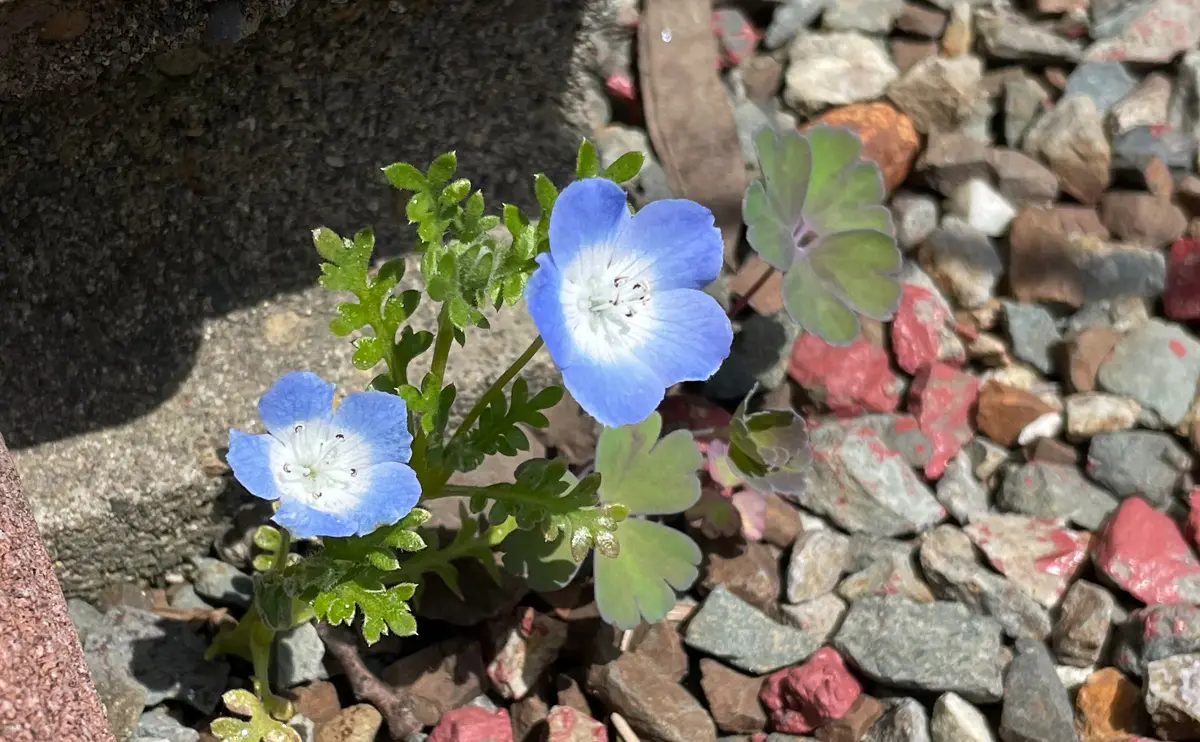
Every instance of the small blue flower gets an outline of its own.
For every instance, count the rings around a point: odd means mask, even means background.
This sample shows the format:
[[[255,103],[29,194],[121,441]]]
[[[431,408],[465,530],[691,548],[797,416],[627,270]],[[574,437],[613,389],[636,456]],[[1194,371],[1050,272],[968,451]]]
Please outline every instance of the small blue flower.
[[[717,278],[722,262],[722,239],[709,209],[689,200],[655,201],[631,216],[623,189],[607,179],[591,178],[573,182],[559,196],[551,213],[549,229],[550,252],[537,256],[539,266],[528,283],[525,296],[534,321],[563,377],[565,386],[584,409],[605,426],[613,427],[640,422],[654,411],[669,386],[682,381],[708,379],[731,351],[732,328],[717,300],[700,290]]]
[[[378,391],[352,392],[333,410],[334,385],[309,372],[291,372],[281,377],[259,400],[258,411],[269,433],[256,436],[232,429],[227,459],[237,480],[252,494],[266,500],[281,500],[273,520],[297,537],[366,535],[381,526],[396,523],[415,506],[422,492],[415,472],[407,464],[411,455],[412,436],[407,429],[407,408],[402,398]]]

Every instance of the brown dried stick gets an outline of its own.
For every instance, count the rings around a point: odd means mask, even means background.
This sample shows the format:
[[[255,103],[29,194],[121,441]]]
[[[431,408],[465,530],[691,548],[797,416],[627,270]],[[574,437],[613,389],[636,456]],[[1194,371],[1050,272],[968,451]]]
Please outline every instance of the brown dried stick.
[[[387,724],[392,740],[401,740],[407,736],[422,729],[422,724],[418,721],[405,699],[370,671],[359,654],[356,637],[345,629],[317,622],[317,630],[328,651],[337,659],[344,671],[358,700],[369,702],[380,712]]]

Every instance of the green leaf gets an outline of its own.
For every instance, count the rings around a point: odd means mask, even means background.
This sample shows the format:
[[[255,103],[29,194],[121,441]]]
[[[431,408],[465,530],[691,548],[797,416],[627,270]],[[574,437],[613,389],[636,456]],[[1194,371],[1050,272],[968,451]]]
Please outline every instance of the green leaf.
[[[903,259],[895,241],[888,235],[870,229],[850,232],[841,232],[822,238],[810,251],[814,271],[823,281],[844,303],[865,316],[882,321],[890,320],[900,302],[902,287],[898,274]]]
[[[783,292],[784,305],[790,317],[806,331],[812,333],[828,344],[834,346],[845,346],[851,344],[858,336],[860,327],[858,317],[821,281],[809,260],[799,260],[785,275],[783,281]]]
[[[582,140],[577,153],[576,170],[576,178],[581,179],[595,177],[599,172],[599,159],[597,153],[593,144],[586,138]]]
[[[342,583],[332,590],[320,593],[312,604],[317,616],[334,625],[351,623],[360,611],[362,615],[362,635],[369,645],[377,642],[383,634],[390,633],[401,637],[416,634],[416,623],[406,602],[414,595],[416,584],[402,584],[387,588],[376,581],[365,581],[361,579]]]
[[[383,312],[383,317],[388,323],[399,327],[411,317],[418,307],[421,297],[421,292],[414,290],[407,290],[398,295],[389,296],[385,302]]]
[[[698,577],[698,567],[702,559],[701,550],[690,537],[667,526],[640,519],[629,519],[621,523],[616,534],[620,543],[620,553],[614,558],[598,556],[594,563],[595,597],[600,614],[605,621],[625,630],[636,628],[641,622],[654,623],[663,619],[676,602],[676,591],[688,590]]]
[[[254,544],[259,548],[265,551],[273,552],[278,551],[282,543],[282,536],[279,530],[272,526],[266,525],[257,527],[253,537]]]
[[[466,198],[470,191],[470,181],[466,179],[458,179],[446,186],[442,193],[442,198],[447,202],[452,203],[456,203]]]
[[[557,188],[553,184],[548,177],[541,173],[535,174],[534,185],[535,195],[539,205],[543,217],[549,215],[552,210],[558,194]]]
[[[748,402],[756,390],[752,390],[739,406],[730,423],[728,458],[735,471],[754,490],[799,496],[806,490],[809,472],[812,464],[812,452],[807,423],[802,416],[789,409],[771,409],[747,413]]]
[[[352,356],[352,361],[355,367],[361,370],[369,370],[379,363],[383,358],[388,348],[388,344],[383,339],[373,336],[365,336],[357,339],[354,344],[355,350]]]
[[[638,175],[644,163],[645,157],[643,152],[631,151],[619,156],[603,173],[603,177],[618,183],[623,183],[631,180]]]
[[[492,399],[481,414],[477,423],[446,452],[447,458],[457,471],[471,471],[482,463],[486,456],[498,453],[512,455],[529,449],[529,443],[518,426],[523,424],[536,428],[545,428],[549,423],[542,411],[556,405],[562,399],[563,391],[560,387],[548,387],[530,398],[527,383],[521,376],[514,381],[509,398],[499,396]]]
[[[391,185],[397,189],[418,192],[426,190],[429,185],[424,175],[415,167],[408,163],[398,162],[383,168],[385,176]]]
[[[319,255],[323,258],[336,264],[345,249],[343,241],[336,233],[325,227],[320,227],[312,231],[314,244]]]
[[[820,213],[828,199],[836,194],[836,183],[846,169],[852,166],[859,157],[862,147],[861,141],[856,133],[847,128],[830,126],[822,124],[810,128],[803,136],[809,142],[813,156],[808,188],[812,195],[807,210],[811,213]]]
[[[700,483],[697,472],[703,463],[703,458],[690,432],[686,430],[677,430],[658,440],[663,425],[661,415],[656,411],[641,423],[602,430],[596,449],[596,471],[601,474],[600,498],[603,502],[624,504],[632,514],[672,514],[682,512],[696,503],[700,496]]]
[[[448,181],[455,173],[457,166],[456,153],[452,151],[436,157],[425,174],[431,185],[436,186],[441,186]]]
[[[296,730],[273,718],[264,705],[253,693],[243,689],[235,689],[226,692],[222,697],[226,707],[232,712],[250,717],[249,722],[227,717],[215,718],[210,724],[210,732],[217,738],[226,742],[301,742],[301,737]]]
[[[508,572],[524,579],[531,588],[537,591],[546,592],[563,588],[574,578],[583,562],[572,557],[570,540],[566,533],[559,533],[556,538],[547,539],[540,528],[515,530],[507,536],[500,546],[503,556],[503,565]],[[567,470],[562,478],[571,488],[578,484],[578,479]]]
[[[781,220],[772,204],[761,181],[754,181],[749,187],[744,197],[742,211],[743,219],[747,226],[747,240],[755,251],[770,265],[782,271],[789,270],[797,255],[796,241],[792,234],[792,227]]]
[[[702,532],[709,538],[721,538],[737,535],[741,530],[741,515],[730,496],[724,494],[712,487],[707,487],[702,490],[701,497],[695,505],[686,512],[686,518],[690,524],[699,523]]]

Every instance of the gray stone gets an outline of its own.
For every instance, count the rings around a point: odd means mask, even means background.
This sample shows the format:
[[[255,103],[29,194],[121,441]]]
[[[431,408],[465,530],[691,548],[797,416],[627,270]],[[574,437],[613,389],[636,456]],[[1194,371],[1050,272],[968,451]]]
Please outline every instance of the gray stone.
[[[1112,167],[1116,170],[1126,172],[1138,171],[1154,158],[1160,158],[1171,170],[1189,172],[1194,168],[1197,149],[1196,139],[1191,133],[1174,128],[1165,128],[1161,125],[1136,127],[1112,137]]]
[[[889,555],[846,577],[837,587],[837,594],[848,601],[852,602],[869,596],[886,596],[893,595],[919,602],[933,602],[934,596],[926,582],[916,569],[916,561],[912,553],[902,553]]]
[[[1172,94],[1172,82],[1169,76],[1161,72],[1155,72],[1146,76],[1137,87],[1112,107],[1110,115],[1114,133],[1120,135],[1138,127],[1165,125],[1168,120],[1168,109]]]
[[[969,537],[959,529],[946,524],[931,530],[922,539],[919,555],[922,570],[934,594],[940,599],[958,601],[976,613],[993,617],[1009,637],[1043,639],[1051,634],[1052,624],[1047,610],[1009,579],[990,570],[980,564]]]
[[[989,152],[988,160],[996,175],[997,190],[1016,206],[1045,206],[1051,204],[1057,199],[1059,192],[1058,178],[1054,173],[1036,160],[1016,150],[1008,149],[994,149]]]
[[[1118,506],[1119,500],[1107,491],[1091,483],[1074,467],[1042,462],[1033,462],[1007,468],[1001,489],[997,496],[997,505],[1005,511],[1035,516],[1065,518],[1088,530],[1094,530],[1100,526],[1106,516]]]
[[[952,691],[977,702],[997,701],[1002,694],[1001,667],[1001,627],[993,619],[972,614],[961,604],[946,602],[922,604],[891,597],[862,599],[852,606],[835,638],[835,646],[868,678],[899,688],[940,692]]]
[[[961,130],[947,132],[935,130],[928,135],[926,146],[917,159],[914,168],[918,180],[944,196],[950,197],[965,183],[973,179],[990,179],[992,170],[988,162],[988,143],[980,141]]]
[[[786,574],[786,598],[788,603],[800,603],[815,599],[832,591],[848,566],[850,542],[845,535],[829,530],[802,533],[792,548]]]
[[[964,451],[960,451],[950,462],[936,486],[936,498],[945,507],[952,517],[962,525],[970,522],[973,517],[986,514],[989,508],[988,492],[975,476],[969,455]]]
[[[289,688],[306,683],[327,678],[328,674],[324,664],[325,647],[312,622],[308,622],[277,635],[275,647],[274,681],[277,688]]]
[[[932,56],[919,61],[888,87],[887,96],[896,106],[909,115],[918,131],[927,132],[934,130],[953,131],[971,116],[975,106],[984,96],[981,88],[983,64],[979,58],[970,55],[953,58]]]
[[[142,62],[165,48],[198,41],[208,25],[210,2],[163,0],[140,4],[97,0],[91,30],[71,43],[39,43],[35,20],[0,62],[3,97],[0,174],[11,195],[0,208],[0,258],[7,274],[0,295],[0,382],[11,396],[0,410],[0,422],[68,595],[88,595],[121,577],[157,580],[206,545],[241,490],[213,472],[229,430],[255,421],[255,401],[283,371],[305,367],[346,388],[361,388],[373,375],[351,368],[347,340],[328,333],[327,322],[341,300],[314,286],[319,272],[309,230],[323,223],[346,233],[373,224],[382,251],[395,254],[411,246],[411,229],[378,168],[401,158],[424,166],[438,152],[456,149],[463,169],[497,210],[502,200],[528,208],[534,201],[528,178],[539,169],[565,185],[580,134],[565,126],[558,104],[571,77],[564,72],[590,53],[589,30],[580,18],[601,3],[550,3],[530,16],[531,3],[459,2],[435,12],[396,12],[385,3],[356,6],[357,20],[337,23],[328,4],[308,4],[189,79],[168,81]],[[514,307],[454,352],[450,370],[462,404],[469,405],[495,378],[497,360],[513,358],[537,335],[526,311]],[[544,352],[529,371],[535,387],[555,376]],[[384,120],[362,100],[407,100]],[[432,111],[454,100],[456,125],[449,128]],[[434,54],[444,75],[414,75]],[[50,270],[48,253],[30,247],[54,243],[58,267]],[[516,80],[532,96],[517,104],[511,94]],[[90,194],[81,206],[61,197],[67,192]],[[437,317],[425,310],[416,324],[429,329]],[[330,154],[347,163],[336,170],[321,163]],[[33,367],[57,368],[59,373],[34,378]],[[3,3],[6,22],[17,3]]]
[[[922,263],[942,288],[963,308],[972,309],[983,307],[993,298],[997,284],[1004,272],[1004,264],[993,241],[958,217],[947,216],[940,227],[931,234],[920,250]]]
[[[1153,4],[1153,0],[1091,0],[1089,7],[1089,14],[1091,19],[1090,34],[1094,39],[1103,39],[1119,35]]]
[[[1016,148],[1022,145],[1024,137],[1034,122],[1042,113],[1051,101],[1050,93],[1042,82],[1028,73],[1023,72],[1005,79],[1003,88],[1004,100],[1004,139],[1009,148]]]
[[[848,609],[847,603],[834,593],[828,593],[820,597],[797,605],[783,604],[779,606],[784,622],[814,636],[822,644],[828,642],[840,626]]]
[[[287,725],[296,731],[300,736],[301,742],[314,742],[316,731],[316,725],[314,721],[301,714],[297,714],[287,721]],[[425,742],[426,736],[418,732],[405,738],[405,742]],[[419,739],[411,739],[415,736],[419,736]]]
[[[897,239],[903,249],[909,250],[919,245],[937,228],[939,219],[939,207],[937,199],[930,195],[911,191],[901,190],[893,197],[890,205],[896,230]]]
[[[67,611],[78,637],[81,645],[85,643],[88,635],[96,628],[104,626],[104,619],[103,614],[86,601],[76,598],[67,600]]]
[[[1082,95],[1061,98],[1054,107],[1038,118],[1025,134],[1022,146],[1026,153],[1044,158],[1050,168],[1057,176],[1062,189],[1084,204],[1095,204],[1108,187],[1111,176],[1109,170],[1113,154],[1101,116],[1090,97]]]
[[[1066,39],[1043,27],[1031,24],[1021,16],[1014,13],[980,11],[975,16],[976,24],[983,46],[991,58],[1015,61],[1071,62],[1077,61],[1083,53],[1083,48],[1078,42]]]
[[[141,684],[129,677],[127,673],[122,671],[111,671],[106,668],[100,670],[94,669],[89,661],[89,669],[106,716],[109,732],[118,740],[127,740],[133,735],[146,705],[146,689]]]
[[[1167,426],[1173,427],[1182,422],[1196,393],[1196,386],[1200,378],[1200,343],[1178,325],[1153,319],[1124,335],[1099,371],[1096,380],[1106,390],[1135,399],[1145,408],[1156,413]]]
[[[1160,736],[1166,739],[1193,739],[1200,735],[1200,693],[1196,692],[1200,684],[1200,653],[1177,655],[1148,663],[1146,671],[1145,700],[1147,710]]]
[[[831,426],[812,433],[814,458],[809,487],[796,498],[802,506],[827,517],[844,530],[884,536],[894,536],[920,532],[942,518],[945,514],[928,487],[897,452],[890,449],[875,430],[863,426],[849,429]]]
[[[863,742],[930,742],[929,718],[924,706],[917,700],[910,698],[900,698],[886,701],[884,713],[871,727],[863,738]]]
[[[1031,640],[1023,639],[1016,642],[1016,654],[1007,671],[1004,684],[1004,701],[1000,725],[1000,736],[1007,742],[1078,742],[1071,701],[1065,688],[1057,676],[1051,656],[1043,643]]]
[[[219,605],[232,606],[244,608],[248,607],[253,597],[253,580],[246,574],[234,567],[219,560],[206,557],[201,557],[194,560],[196,572],[193,584],[197,594]]]
[[[996,736],[984,714],[977,708],[955,693],[946,693],[939,697],[933,707],[930,724],[932,742],[997,742]]]
[[[822,17],[822,23],[825,28],[837,31],[857,31],[870,34],[886,34],[891,30],[894,23],[903,10],[903,0],[834,0]]]
[[[207,609],[213,607],[201,598],[190,583],[185,583],[168,592],[168,603],[172,608],[181,609]]]
[[[1189,0],[1153,0],[1146,3],[1137,2],[1129,3],[1137,8],[1125,9],[1116,25],[1125,25],[1119,33],[1110,38],[1102,38],[1087,48],[1085,56],[1086,60],[1099,61],[1116,59],[1135,63],[1139,62],[1166,64],[1181,52],[1195,47],[1200,40],[1200,7]]]
[[[789,47],[790,62],[785,74],[784,101],[802,115],[815,115],[828,107],[872,100],[880,98],[899,73],[883,46],[870,38],[854,32],[807,33],[796,38]]]
[[[1108,591],[1096,584],[1080,579],[1068,589],[1061,606],[1060,614],[1053,631],[1053,645],[1056,656],[1061,663],[1074,666],[1085,667],[1097,664],[1108,636],[1115,601]]]
[[[1084,95],[1092,100],[1101,116],[1111,110],[1115,104],[1133,91],[1137,81],[1122,62],[1090,62],[1078,65],[1069,77],[1063,95]]]
[[[206,660],[207,641],[189,628],[186,622],[163,618],[144,610],[117,606],[104,614],[105,626],[93,628],[83,648],[90,669],[94,677],[104,678],[129,679],[141,686],[144,692],[146,705],[155,706],[167,699],[181,701],[206,714],[213,711],[226,687],[229,666],[223,659]]]
[[[741,401],[757,384],[764,389],[774,389],[784,382],[791,349],[800,332],[799,326],[789,320],[784,313],[766,316],[754,313],[742,323],[734,339],[730,354],[715,374],[706,383],[706,390],[715,398]]]
[[[159,739],[169,742],[199,742],[200,736],[197,731],[185,726],[167,712],[165,708],[159,707],[143,713],[137,725],[135,741],[146,738]]]
[[[1192,469],[1193,459],[1171,434],[1148,431],[1119,431],[1096,435],[1088,446],[1088,475],[1121,498],[1139,494],[1159,508],[1167,506],[1176,492],[1180,491],[1185,477]]]
[[[723,586],[719,586],[710,593],[688,625],[684,638],[686,644],[694,649],[719,657],[736,667],[752,674],[763,674],[802,662],[820,646],[820,639],[806,632],[775,622],[760,611],[731,593]]]
[[[1054,358],[1062,339],[1053,316],[1042,305],[1005,301],[1003,305],[1006,325],[1012,345],[1012,352],[1017,358],[1030,364],[1045,374],[1050,374],[1054,369]]]
[[[792,41],[801,30],[808,26],[825,10],[832,4],[832,0],[787,0],[774,10],[771,22],[764,35],[764,45],[769,49],[778,49]]]

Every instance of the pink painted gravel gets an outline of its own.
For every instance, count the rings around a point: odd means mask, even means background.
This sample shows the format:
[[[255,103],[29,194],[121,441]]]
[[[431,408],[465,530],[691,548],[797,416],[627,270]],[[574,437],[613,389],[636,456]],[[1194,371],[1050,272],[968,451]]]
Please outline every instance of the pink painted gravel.
[[[1200,602],[1200,562],[1188,544],[1179,525],[1167,515],[1154,509],[1141,497],[1131,497],[1122,502],[1093,543],[1093,560],[1098,570],[1135,598],[1149,605],[1182,602]]]
[[[1086,564],[1090,537],[1089,533],[1068,528],[1061,519],[1010,514],[991,514],[973,520],[964,530],[984,552],[993,566],[1006,576],[1024,592],[1049,609],[1057,605],[1068,587]]]
[[[840,654],[829,646],[819,650],[801,665],[781,670],[767,677],[759,697],[768,711],[774,730],[790,734],[804,734],[845,715],[861,694],[862,688],[858,681],[848,670]]]
[[[445,712],[427,739],[427,742],[513,742],[513,736],[509,714],[506,709],[489,710],[475,705],[468,705]]]

